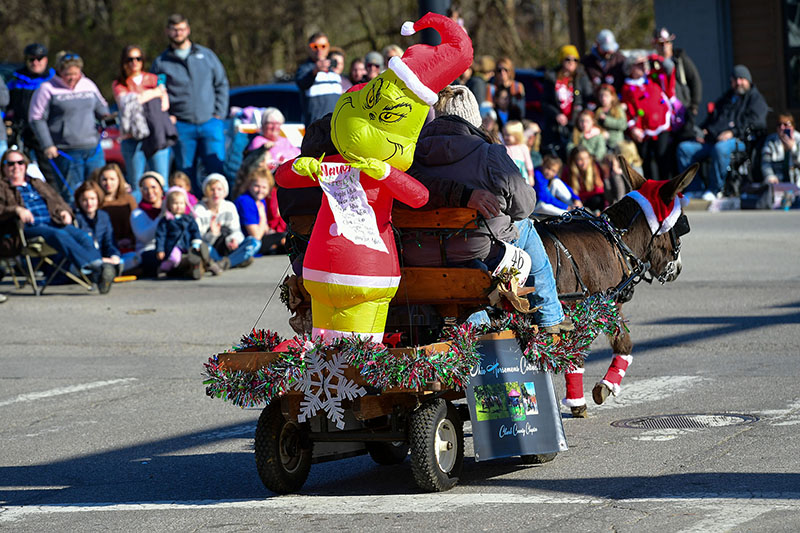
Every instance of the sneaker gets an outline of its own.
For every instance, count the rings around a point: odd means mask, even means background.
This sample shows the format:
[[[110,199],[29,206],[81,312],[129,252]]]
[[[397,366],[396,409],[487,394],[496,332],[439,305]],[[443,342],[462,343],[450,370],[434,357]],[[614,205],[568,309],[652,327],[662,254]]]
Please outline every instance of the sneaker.
[[[4,294],[0,294],[0,303],[5,303],[7,300],[8,299],[6,295]]]
[[[236,268],[245,268],[249,266],[254,262],[254,258],[253,257],[249,257],[249,258],[241,262]]]
[[[716,194],[709,190],[704,192],[701,197],[702,200],[711,202],[717,199],[717,194]]]
[[[223,271],[231,269],[230,265],[230,261],[228,257],[223,257],[220,261],[216,262]]]
[[[100,294],[107,294],[110,290],[111,286],[116,275],[117,267],[109,263],[104,263],[101,268],[100,276],[97,283]]]

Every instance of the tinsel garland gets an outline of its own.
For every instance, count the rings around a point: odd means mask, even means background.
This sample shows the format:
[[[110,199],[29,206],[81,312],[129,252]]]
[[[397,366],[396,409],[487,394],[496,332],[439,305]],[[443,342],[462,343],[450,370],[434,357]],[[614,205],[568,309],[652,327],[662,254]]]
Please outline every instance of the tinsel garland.
[[[591,344],[600,333],[613,337],[627,329],[613,300],[602,294],[597,294],[578,302],[567,304],[564,308],[565,315],[571,319],[575,327],[573,331],[563,333],[558,337],[536,330],[529,315],[507,313],[500,328],[505,327],[513,331],[526,358],[540,370],[558,373],[574,369],[583,365]]]
[[[304,357],[309,349],[335,350],[346,358],[349,365],[357,368],[367,384],[380,389],[396,387],[415,389],[424,387],[427,383],[439,381],[444,388],[460,390],[467,386],[470,370],[480,359],[477,337],[482,333],[506,329],[513,330],[526,359],[541,370],[558,373],[581,366],[588,353],[590,344],[601,333],[612,336],[618,335],[625,326],[613,301],[603,295],[595,295],[583,301],[567,305],[564,312],[575,324],[575,329],[558,337],[536,330],[529,315],[507,313],[490,328],[477,328],[468,323],[447,330],[442,341],[450,343],[449,351],[429,354],[417,346],[399,354],[390,352],[384,345],[356,337],[343,338],[327,343],[320,339],[296,338],[276,360],[254,372],[228,370],[220,367],[218,356],[212,356],[205,365],[206,395],[223,399],[241,407],[249,407],[264,403],[288,392],[294,383],[301,379],[306,370]],[[272,351],[281,341],[279,334],[266,330],[253,330],[227,353],[246,351]]]

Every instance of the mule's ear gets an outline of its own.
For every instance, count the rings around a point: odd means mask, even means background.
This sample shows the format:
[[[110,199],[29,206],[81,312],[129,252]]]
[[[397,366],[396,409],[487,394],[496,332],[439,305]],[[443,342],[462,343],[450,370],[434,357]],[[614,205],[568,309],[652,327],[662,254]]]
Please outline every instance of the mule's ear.
[[[700,164],[696,163],[689,167],[682,173],[671,180],[660,190],[661,198],[668,205],[676,195],[684,190],[691,182],[699,169]]]
[[[627,161],[622,155],[617,155],[623,173],[623,177],[627,180],[628,184],[632,190],[637,190],[647,181],[640,174],[629,165]]]

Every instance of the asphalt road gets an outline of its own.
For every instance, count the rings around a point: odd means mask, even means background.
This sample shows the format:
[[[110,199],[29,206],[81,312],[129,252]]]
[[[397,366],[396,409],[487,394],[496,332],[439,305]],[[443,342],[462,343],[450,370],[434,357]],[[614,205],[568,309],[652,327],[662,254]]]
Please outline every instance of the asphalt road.
[[[448,493],[426,494],[416,489],[408,463],[380,468],[365,456],[315,466],[300,495],[276,497],[261,486],[253,460],[253,433],[259,410],[237,408],[203,395],[202,364],[209,355],[230,346],[255,323],[287,264],[286,258],[263,258],[250,268],[195,282],[145,281],[116,285],[106,297],[73,286],[53,287],[41,298],[13,289],[7,277],[0,286],[10,297],[0,310],[0,529],[18,531],[325,530],[656,531],[800,531],[800,358],[797,353],[800,316],[800,212],[690,212],[692,231],[683,242],[683,274],[668,286],[640,286],[626,311],[636,348],[621,395],[599,408],[591,404],[588,420],[563,419],[570,449],[547,465],[523,466],[511,458],[475,463],[469,448],[461,483]],[[758,420],[738,425],[736,417],[714,417],[715,425],[701,429],[639,429],[611,426],[612,421],[665,414],[727,414],[755,416]],[[603,375],[611,354],[601,339],[586,365],[586,389]],[[275,297],[258,324],[288,334],[287,314]]]

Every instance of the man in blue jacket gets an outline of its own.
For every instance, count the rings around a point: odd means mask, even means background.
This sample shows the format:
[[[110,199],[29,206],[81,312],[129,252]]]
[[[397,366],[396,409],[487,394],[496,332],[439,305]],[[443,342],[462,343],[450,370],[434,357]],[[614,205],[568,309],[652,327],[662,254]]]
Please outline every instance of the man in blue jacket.
[[[713,112],[709,114],[701,126],[703,132],[698,132],[697,139],[682,142],[678,145],[677,154],[679,172],[683,172],[689,165],[711,157],[711,163],[704,193],[701,179],[697,176],[684,193],[688,196],[695,196],[710,201],[721,196],[727,174],[732,152],[736,150],[744,150],[745,146],[741,139],[745,137],[747,130],[762,130],[766,128],[766,119],[769,108],[764,98],[753,84],[751,73],[745,65],[736,65],[733,69],[731,79],[731,87],[715,104]]]
[[[24,145],[25,153],[35,159],[41,159],[42,151],[30,125],[28,121],[28,113],[32,96],[42,83],[51,79],[55,75],[55,71],[48,67],[48,50],[43,44],[33,43],[26,46],[24,50],[25,66],[16,70],[7,81],[10,99],[6,117],[11,120],[14,133],[12,144],[18,143]]]
[[[214,52],[189,40],[190,28],[187,18],[179,14],[173,14],[168,18],[166,31],[170,46],[154,60],[150,71],[164,77],[170,103],[169,113],[174,120],[179,138],[176,148],[176,167],[190,176],[195,194],[202,194],[196,170],[196,158],[201,157],[205,173],[222,172],[225,155],[223,120],[227,114],[229,86],[224,67]]]

